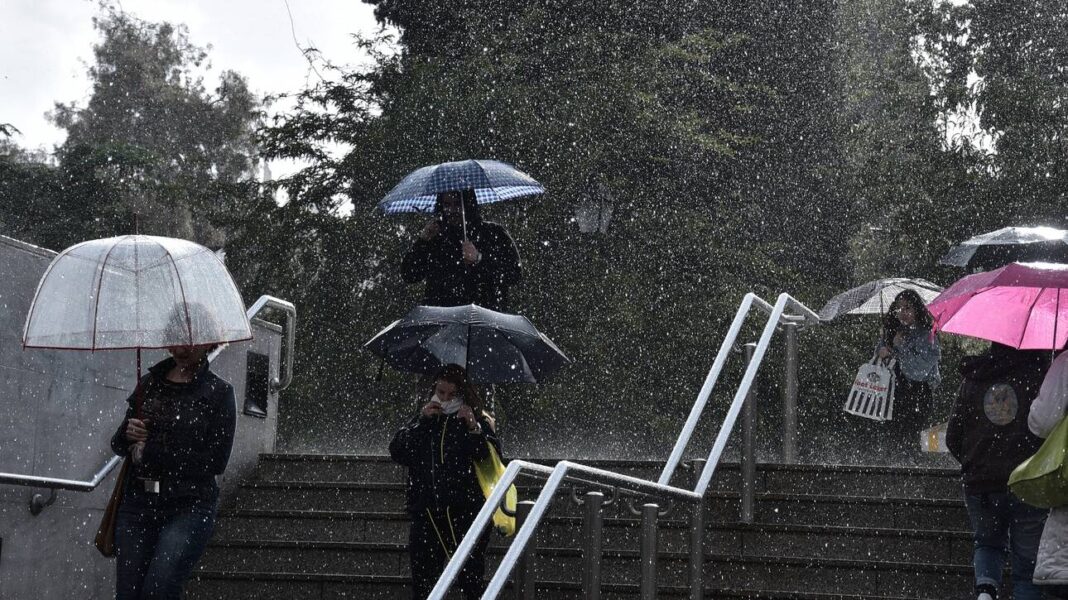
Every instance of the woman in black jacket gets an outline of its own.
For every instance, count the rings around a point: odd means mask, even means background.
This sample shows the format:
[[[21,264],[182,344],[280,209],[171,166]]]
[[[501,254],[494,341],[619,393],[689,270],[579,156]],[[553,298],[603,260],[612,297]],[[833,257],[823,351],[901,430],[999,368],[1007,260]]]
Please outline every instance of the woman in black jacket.
[[[521,281],[522,275],[521,261],[515,243],[502,225],[482,220],[474,189],[461,192],[447,192],[438,195],[435,210],[435,217],[429,221],[419,234],[402,260],[401,273],[405,282],[411,284],[426,281],[422,304],[433,306],[459,306],[473,303],[492,310],[509,312],[509,288]]]
[[[974,544],[973,555],[977,598],[996,599],[1007,555],[1011,558],[1014,598],[1021,600],[1038,600],[1043,596],[1032,580],[1040,539],[1047,511],[1026,504],[1008,492],[1008,479],[1014,468],[1037,451],[1042,441],[1028,430],[1028,416],[1032,402],[1036,398],[1049,364],[1049,353],[1045,351],[1021,351],[994,342],[988,351],[981,355],[963,357],[959,368],[963,379],[946,434],[946,443],[950,452],[961,464],[964,496],[972,527]]]
[[[178,599],[195,564],[203,553],[213,531],[219,491],[215,478],[225,470],[233,445],[236,417],[233,387],[210,370],[207,355],[214,346],[170,347],[171,357],[150,368],[139,384],[143,396],[142,415],[135,415],[136,392],[130,397],[126,417],[110,441],[114,451],[132,461],[116,520],[115,543],[117,563],[116,600]]]
[[[456,550],[484,502],[484,498],[473,468],[473,461],[488,458],[491,443],[500,455],[500,447],[492,421],[484,411],[478,393],[468,382],[464,368],[449,364],[437,373],[428,400],[411,420],[396,433],[389,447],[392,460],[408,468],[407,509],[411,518],[409,546],[413,584],[413,598],[422,599],[428,596],[449,559]],[[480,598],[485,589],[484,560],[488,537],[484,535],[466,561],[458,579],[458,585],[466,599]]]

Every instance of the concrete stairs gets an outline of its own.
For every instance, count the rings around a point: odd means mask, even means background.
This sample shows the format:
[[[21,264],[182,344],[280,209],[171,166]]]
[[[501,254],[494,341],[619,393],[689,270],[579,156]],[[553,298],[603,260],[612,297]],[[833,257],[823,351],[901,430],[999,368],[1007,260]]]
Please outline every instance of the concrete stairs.
[[[705,598],[742,598],[769,600],[889,599],[912,598],[950,600],[971,598],[971,542],[956,472],[950,470],[880,467],[758,465],[755,523],[739,524],[740,484],[738,465],[722,464],[706,499]],[[191,600],[272,600],[397,599],[408,598],[407,518],[404,512],[404,469],[379,456],[273,455],[262,455],[255,479],[245,484],[220,513],[216,533],[186,593]],[[558,495],[538,533],[538,598],[581,598],[581,509],[572,502],[569,491]],[[638,598],[639,565],[638,550],[639,522],[621,499],[604,510],[603,599]],[[658,598],[687,598],[688,505],[673,506],[659,522]],[[639,461],[581,461],[592,466],[656,480],[663,463]],[[494,535],[489,552],[490,569],[496,566],[509,541]],[[519,499],[535,499],[538,482],[523,479]],[[680,473],[681,486],[692,475]]]

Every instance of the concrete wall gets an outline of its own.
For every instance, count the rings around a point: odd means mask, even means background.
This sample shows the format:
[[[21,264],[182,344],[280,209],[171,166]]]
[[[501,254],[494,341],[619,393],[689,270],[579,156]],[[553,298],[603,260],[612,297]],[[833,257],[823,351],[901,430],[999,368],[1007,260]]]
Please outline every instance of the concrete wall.
[[[0,472],[88,481],[112,456],[108,442],[124,413],[125,398],[131,393],[136,374],[135,354],[131,351],[90,352],[23,350],[21,344],[22,327],[38,281],[55,253],[0,236]],[[18,600],[34,598],[113,598],[114,561],[100,556],[91,543],[114,482],[117,469],[92,493],[57,491],[56,501],[35,518],[28,509],[33,494],[49,495],[49,490],[0,484],[0,600]],[[220,482],[226,495],[254,467],[259,452],[273,451],[277,424],[277,393],[270,394],[267,419],[243,414],[248,351],[269,355],[271,377],[277,377],[281,330],[272,324],[253,322],[254,340],[228,347],[217,358],[212,368],[234,385],[238,401],[238,425],[233,454],[226,474]],[[146,367],[166,356],[160,352],[145,352],[142,362]]]

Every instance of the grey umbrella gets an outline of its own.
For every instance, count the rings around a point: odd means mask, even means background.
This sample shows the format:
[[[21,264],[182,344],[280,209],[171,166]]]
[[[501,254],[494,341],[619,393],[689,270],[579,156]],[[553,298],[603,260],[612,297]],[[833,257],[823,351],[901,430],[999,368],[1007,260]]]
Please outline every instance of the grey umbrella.
[[[995,269],[1013,262],[1052,262],[1059,263],[1068,262],[1068,231],[1049,227],[1006,227],[998,230],[975,236],[954,247],[940,259],[939,264],[983,270]]]
[[[419,373],[431,373],[446,364],[457,364],[465,367],[472,382],[481,384],[500,383],[538,383],[570,361],[551,340],[537,330],[526,317],[493,311],[473,304],[455,307],[417,306],[404,317],[385,328],[364,346],[400,370]]]
[[[896,296],[904,290],[915,290],[926,304],[931,301],[944,289],[926,279],[912,278],[885,278],[866,283],[837,295],[828,301],[819,312],[820,320],[829,321],[846,314],[882,314],[888,309]]]

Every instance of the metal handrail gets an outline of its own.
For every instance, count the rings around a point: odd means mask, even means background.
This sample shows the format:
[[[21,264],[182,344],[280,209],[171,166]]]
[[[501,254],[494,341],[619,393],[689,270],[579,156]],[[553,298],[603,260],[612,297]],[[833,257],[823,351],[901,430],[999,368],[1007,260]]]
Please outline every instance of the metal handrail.
[[[91,480],[85,481],[25,475],[8,473],[0,473],[0,484],[6,484],[33,487],[40,487],[82,492],[91,492],[102,482],[116,465],[121,462],[122,457],[114,456],[102,467],[95,473]]]
[[[286,315],[285,332],[285,361],[281,380],[276,378],[270,382],[273,391],[282,391],[292,383],[295,340],[296,316],[296,309],[293,303],[268,295],[261,295],[246,312],[247,318],[250,320],[254,318],[262,311],[267,308],[282,310]],[[219,347],[208,356],[209,361],[214,359],[223,348]]]
[[[672,453],[670,469],[667,464],[659,482],[654,482],[561,460],[552,470],[534,505],[501,561],[482,598],[495,599],[502,590],[558,488],[571,471],[577,471],[594,478],[623,483],[640,490],[646,490],[653,495],[664,495],[699,503],[703,499],[738,416],[762,363],[773,335],[780,324],[807,322],[819,323],[818,314],[785,292],[779,295],[774,307],[750,292],[744,298],[687,422]],[[754,304],[768,313],[768,320],[695,487],[692,491],[667,485],[677,465],[708,399],[747,314]],[[544,474],[547,468],[541,465],[517,460],[512,461],[471,525],[430,594],[427,600],[442,600],[500,504],[508,488],[523,468]],[[803,313],[799,315],[785,315],[787,305]]]
[[[687,447],[730,353],[736,342],[746,317],[754,306],[768,314],[768,324],[773,327],[778,324],[787,324],[796,323],[799,319],[807,321],[813,317],[818,324],[818,315],[799,302],[784,294],[805,314],[801,315],[787,315],[780,311],[776,316],[774,307],[754,293],[747,293],[740,304],[726,336],[708,373],[692,409],[658,481],[661,484],[668,484]]]
[[[443,599],[462,568],[465,558],[471,553],[496,509],[501,504],[508,489],[522,470],[549,476],[526,520],[517,533],[496,574],[482,598],[495,598],[532,535],[534,530],[562,482],[568,479],[569,472],[577,471],[589,477],[621,483],[653,495],[664,495],[696,502],[702,500],[700,496],[691,491],[587,466],[567,461],[561,461],[553,468],[521,460],[511,460],[484,504],[429,595],[430,600]],[[494,584],[498,579],[502,580],[495,589]]]
[[[123,457],[113,456],[94,475],[92,479],[85,481],[0,472],[0,484],[57,489],[81,492],[93,492],[121,461]],[[270,383],[276,391],[284,390],[291,383],[293,376],[293,351],[295,335],[296,317],[295,305],[287,301],[268,295],[262,295],[245,313],[250,320],[265,308],[269,307],[283,310],[287,316],[285,332],[286,338],[286,362],[282,380],[276,379]],[[215,359],[221,351],[221,347],[211,352],[207,358],[209,362]]]
[[[788,304],[799,310],[806,316],[818,322],[818,315],[805,305],[788,294],[783,293],[779,295],[758,342],[752,358],[747,367],[745,373],[714,443],[694,491],[703,496],[708,487],[747,395],[754,382],[776,328]]]

